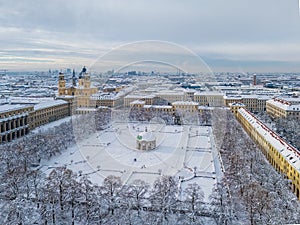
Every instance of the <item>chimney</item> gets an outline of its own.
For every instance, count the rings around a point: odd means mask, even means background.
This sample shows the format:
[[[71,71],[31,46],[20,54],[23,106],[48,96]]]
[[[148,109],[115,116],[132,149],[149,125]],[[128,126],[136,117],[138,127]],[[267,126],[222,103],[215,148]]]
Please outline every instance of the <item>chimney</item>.
[[[254,74],[253,77],[253,84],[254,86],[257,85],[256,74]]]

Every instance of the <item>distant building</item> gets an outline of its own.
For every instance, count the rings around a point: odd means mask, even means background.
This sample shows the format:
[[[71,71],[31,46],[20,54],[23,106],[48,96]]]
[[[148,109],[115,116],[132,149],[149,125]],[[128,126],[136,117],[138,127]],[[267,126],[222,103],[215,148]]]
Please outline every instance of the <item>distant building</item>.
[[[266,102],[271,98],[267,96],[253,95],[234,95],[232,96],[224,96],[224,102],[225,106],[230,107],[230,104],[235,103],[240,103],[244,104],[246,108],[252,112],[256,113],[257,112],[262,112],[266,111]]]
[[[99,92],[91,95],[90,99],[91,105],[97,108],[97,107],[101,107],[103,106],[112,108],[117,107],[122,107],[124,104],[124,99],[127,94],[131,91],[131,88],[128,88],[124,86],[121,87],[116,87],[115,89],[114,87],[112,92],[109,91]]]
[[[224,94],[219,92],[198,92],[194,94],[194,101],[199,103],[200,106],[207,106],[216,107],[220,107],[224,106]]]
[[[160,97],[158,98],[164,99],[171,103],[178,101],[186,101],[186,99],[187,95],[182,91],[174,90],[169,90],[165,91],[160,91],[155,94],[155,96]]]
[[[187,101],[176,101],[178,102],[173,102],[172,105],[174,109],[174,111],[178,111],[178,112],[182,111],[186,113],[186,112],[193,113],[198,112],[198,108],[199,104],[197,102]]]
[[[273,98],[275,99],[268,100],[266,104],[267,112],[270,115],[274,118],[292,118],[300,120],[300,98],[291,98],[287,99],[281,98]]]
[[[124,107],[130,107],[132,102],[139,100],[144,101],[145,101],[145,105],[153,105],[153,100],[155,96],[156,95],[150,95],[134,94],[130,94],[125,97],[124,98]]]

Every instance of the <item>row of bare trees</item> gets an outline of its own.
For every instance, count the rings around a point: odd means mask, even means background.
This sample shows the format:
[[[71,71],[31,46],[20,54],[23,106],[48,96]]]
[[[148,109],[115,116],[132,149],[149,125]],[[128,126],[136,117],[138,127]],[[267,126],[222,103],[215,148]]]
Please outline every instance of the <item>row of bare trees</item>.
[[[47,177],[38,170],[31,171],[25,178],[19,178],[23,182],[16,185],[20,188],[16,191],[14,196],[1,198],[1,209],[0,224],[96,224],[214,224],[215,217],[210,205],[203,202],[204,195],[199,184],[191,184],[184,190],[183,197],[179,200],[178,195],[180,195],[177,183],[173,177],[165,176],[161,176],[157,178],[152,187],[144,181],[137,180],[128,185],[123,185],[120,178],[112,176],[106,177],[102,185],[91,183],[87,176],[81,176],[64,167],[60,167],[52,170]]]
[[[166,111],[153,109],[147,110],[143,108],[136,107],[132,107],[130,110],[129,115],[129,119],[132,121],[149,121],[154,118],[156,117],[160,118],[168,125],[172,125],[177,124],[175,125],[186,124],[203,125],[210,126],[211,124],[211,111],[209,110],[204,110],[201,112],[189,112],[186,110],[177,110],[173,112]]]

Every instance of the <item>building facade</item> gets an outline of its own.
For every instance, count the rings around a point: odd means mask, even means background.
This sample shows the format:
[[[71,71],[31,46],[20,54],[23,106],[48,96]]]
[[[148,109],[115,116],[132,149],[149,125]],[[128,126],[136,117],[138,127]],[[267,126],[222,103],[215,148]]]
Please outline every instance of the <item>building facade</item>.
[[[26,135],[29,131],[30,124],[29,123],[29,113],[33,110],[33,106],[23,105],[10,105],[6,104],[0,106],[0,143],[7,142],[11,141],[15,139],[23,136]]]
[[[71,106],[69,102],[62,100],[48,100],[48,101],[40,103],[34,105],[22,104],[24,105],[16,104],[6,104],[0,105],[0,143],[8,142],[25,135],[29,133],[33,129],[40,126],[66,117],[71,115]]]
[[[266,106],[267,112],[271,117],[276,118],[291,118],[295,119],[300,120],[300,104],[296,99],[295,101],[282,99],[278,98],[274,98],[274,99],[269,100],[266,102]]]
[[[124,98],[124,107],[127,108],[125,107],[130,107],[132,102],[139,100],[145,101],[145,104],[148,105],[153,105],[153,100],[155,96],[156,95],[142,95],[134,94],[130,94],[125,97]]]
[[[220,107],[224,106],[224,94],[219,92],[199,92],[194,94],[194,101],[199,103],[200,106]]]
[[[249,135],[257,144],[261,149],[263,153],[270,163],[279,173],[284,174],[285,177],[290,180],[291,188],[293,192],[294,192],[298,199],[300,199],[300,152],[296,148],[292,146],[284,140],[277,134],[270,129],[263,123],[259,120],[251,113],[247,110],[243,108],[239,108],[235,113],[237,119],[242,125],[245,130]]]
[[[172,108],[173,106],[174,111],[180,112],[181,111],[187,113],[193,113],[198,112],[198,108],[199,104],[197,102],[189,101],[177,101],[172,103]]]
[[[71,115],[71,111],[69,103],[63,100],[51,100],[53,101],[45,102],[34,105],[34,110],[29,113],[29,119],[30,129],[33,129],[40,126],[63,118]]]
[[[241,95],[239,96],[224,96],[224,105],[228,107],[230,107],[230,104],[235,103],[240,103],[244,104],[246,108],[250,111],[254,113],[261,112],[265,112],[266,110],[266,103],[270,98],[266,96],[252,95]]]
[[[98,107],[108,107],[113,108],[123,106],[124,102],[124,96],[122,95],[117,94],[113,93],[98,93],[94,94],[90,97],[91,105],[97,108]]]
[[[73,72],[72,83],[72,85],[68,87],[66,85],[66,81],[63,73],[59,73],[58,86],[58,95],[59,97],[66,96],[75,96],[76,100],[77,107],[93,107],[91,104],[90,99],[91,95],[92,95],[98,92],[98,88],[94,87],[91,86],[91,83],[90,76],[85,67],[83,67],[83,68],[79,75],[78,79],[75,76],[75,72]]]

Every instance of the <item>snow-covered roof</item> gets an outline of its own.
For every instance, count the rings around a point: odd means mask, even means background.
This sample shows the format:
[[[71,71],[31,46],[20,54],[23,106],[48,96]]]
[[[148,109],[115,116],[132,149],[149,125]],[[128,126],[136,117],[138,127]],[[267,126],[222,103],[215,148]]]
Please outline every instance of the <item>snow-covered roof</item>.
[[[197,96],[224,96],[224,93],[219,92],[215,91],[206,91],[202,92],[198,92],[193,95]]]
[[[244,99],[258,99],[258,95],[242,95],[240,96]]]
[[[130,101],[130,105],[141,104],[145,104],[145,101],[141,100],[136,100],[131,102]]]
[[[177,105],[175,106],[182,105],[191,105],[196,106],[200,105],[196,102],[190,101],[175,101],[177,102],[173,102],[172,105]]]
[[[44,102],[34,105],[34,110],[39,110],[51,107],[62,105],[68,103],[67,101],[61,100],[53,100],[45,102]]]
[[[300,152],[294,147],[289,144],[273,131],[270,129],[263,123],[254,116],[247,110],[243,108],[241,108],[237,111],[241,114],[240,115],[244,117],[260,135],[276,149],[289,163],[292,166],[297,170],[300,171]]]
[[[281,97],[277,99],[282,99],[283,100],[291,103],[292,104],[299,104],[300,102],[300,98],[298,97]]]
[[[198,106],[198,109],[211,110],[215,109],[213,108],[215,107],[203,106]]]
[[[10,97],[6,100],[10,103],[13,104],[36,104],[46,101],[53,100],[53,98],[41,98],[19,97]]]
[[[165,95],[170,96],[182,96],[185,94],[183,92],[173,91],[161,91],[157,93],[157,96],[167,96]]]
[[[91,94],[91,99],[94,100],[116,100],[122,97],[128,93],[128,90],[122,90],[119,92],[99,92],[92,95]]]
[[[149,98],[153,98],[156,96],[152,94],[151,95],[147,94],[143,95],[144,94],[130,94],[126,96],[125,95],[124,99],[133,99],[131,98],[136,99],[140,99]]]
[[[172,109],[172,106],[168,105],[145,105],[142,107],[146,108],[150,108],[163,109]]]
[[[193,89],[184,89],[183,91],[187,93],[195,93],[197,91]]]
[[[252,99],[263,100],[267,100],[271,98],[272,97],[260,95],[228,95],[223,97],[225,98],[223,99],[234,99],[238,100],[247,99]]]
[[[69,95],[61,95],[56,97],[58,98],[71,99],[75,98],[75,96]]]
[[[235,103],[229,103],[229,106],[236,106],[245,107],[246,105],[242,103],[238,102],[233,102]]]
[[[28,105],[24,105],[16,104],[17,105],[3,104],[5,105],[0,105],[0,113],[4,113],[9,112],[14,110],[18,110],[23,109],[30,107]]]
[[[81,108],[77,108],[76,111],[81,111],[94,112],[98,110],[95,108],[79,107]],[[100,108],[99,106],[98,108]]]
[[[300,104],[293,104],[290,102],[283,99],[278,99],[274,98],[276,99],[271,99],[266,102],[269,104],[271,104],[286,111],[300,111]]]
[[[268,100],[272,98],[269,96],[260,96],[262,95],[258,96],[258,100]]]
[[[238,100],[242,100],[242,97],[240,96],[224,96],[224,99],[231,99]]]

